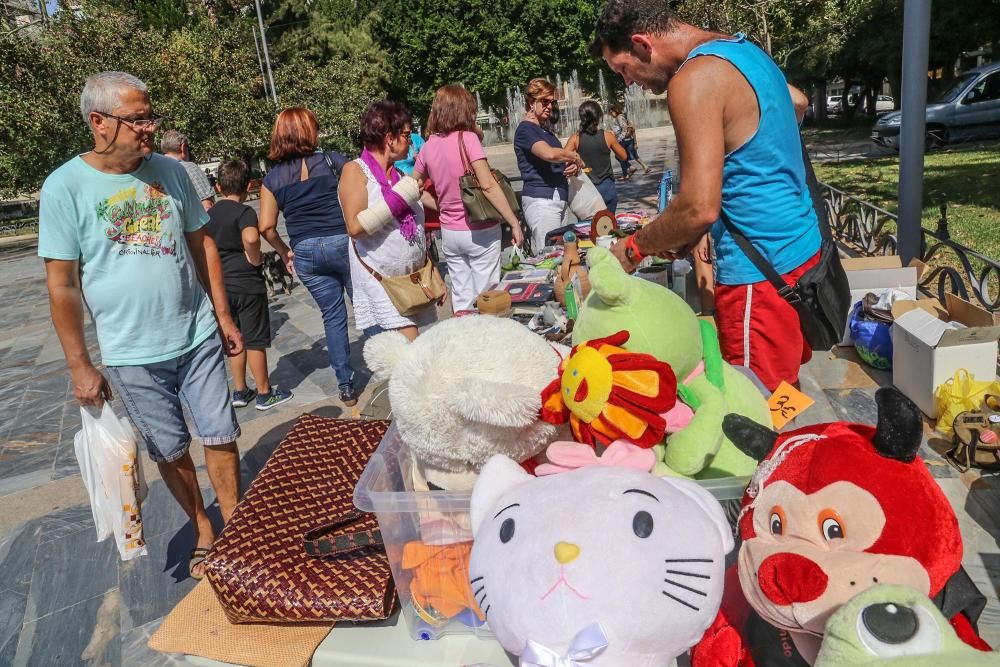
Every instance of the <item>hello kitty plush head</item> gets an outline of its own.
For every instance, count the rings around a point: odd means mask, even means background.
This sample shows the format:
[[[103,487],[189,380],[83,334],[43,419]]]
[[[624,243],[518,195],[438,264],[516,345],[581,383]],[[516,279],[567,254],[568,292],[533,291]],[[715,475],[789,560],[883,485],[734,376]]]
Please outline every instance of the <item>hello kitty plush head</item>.
[[[483,468],[472,494],[471,517],[475,537],[470,562],[470,584],[487,623],[505,649],[521,657],[521,664],[551,664],[556,657],[596,667],[661,667],[696,643],[716,617],[723,590],[724,557],[734,546],[732,532],[716,499],[693,481],[659,477],[634,469],[592,466],[546,477],[532,477],[508,457],[493,456]]]

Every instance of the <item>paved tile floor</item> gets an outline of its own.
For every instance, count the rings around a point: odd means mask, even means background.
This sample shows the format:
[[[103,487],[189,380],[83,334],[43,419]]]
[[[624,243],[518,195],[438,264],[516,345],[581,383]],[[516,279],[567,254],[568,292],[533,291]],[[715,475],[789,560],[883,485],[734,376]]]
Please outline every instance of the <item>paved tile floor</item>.
[[[92,519],[71,445],[80,421],[60,348],[50,323],[42,265],[29,248],[0,250],[0,385],[4,390],[0,402],[0,524],[0,665],[176,665],[181,658],[153,653],[145,644],[165,615],[193,586],[185,565],[192,538],[185,518],[150,465],[147,469],[150,490],[143,513],[149,556],[121,564],[112,541],[96,543]],[[330,416],[357,414],[336,401],[336,382],[327,360],[320,316],[307,292],[299,285],[290,296],[278,295],[271,304],[274,345],[269,356],[273,382],[296,392],[294,401],[264,414],[247,407],[237,411],[245,433],[241,441],[243,483],[248,484],[298,415],[307,410]],[[1000,645],[1000,481],[995,477],[958,473],[941,459],[945,443],[930,436],[923,453],[959,515],[965,540],[965,566],[990,602],[981,620],[982,633],[993,645]],[[864,369],[851,352],[839,352],[812,360],[803,376],[803,387],[818,403],[799,419],[800,423],[841,419],[871,421],[874,417],[873,391],[890,380],[886,374]],[[677,158],[669,131],[641,131],[643,155],[654,165],[674,165]],[[655,207],[658,176],[650,173],[621,188],[622,206]],[[510,152],[491,148],[491,160],[504,171],[517,173]],[[360,387],[368,382],[359,343],[352,345]],[[86,331],[96,360],[97,352],[92,327]],[[203,482],[207,500],[213,499],[207,480]]]

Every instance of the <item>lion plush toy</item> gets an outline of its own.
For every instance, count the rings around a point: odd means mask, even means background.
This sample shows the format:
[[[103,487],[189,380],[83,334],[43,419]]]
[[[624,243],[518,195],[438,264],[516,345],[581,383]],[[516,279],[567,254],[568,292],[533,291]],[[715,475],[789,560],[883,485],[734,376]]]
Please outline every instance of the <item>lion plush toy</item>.
[[[729,438],[761,461],[743,498],[738,527],[742,541],[735,570],[728,573],[726,597],[719,618],[692,653],[692,666],[810,665],[814,663],[828,618],[856,594],[881,582],[907,586],[935,600],[962,640],[977,648],[989,648],[978,638],[974,623],[986,602],[962,568],[962,541],[954,511],[917,452],[921,442],[922,421],[915,405],[895,389],[885,388],[877,391],[878,426],[838,422],[814,425],[779,435],[745,418],[728,415],[724,427]]]
[[[471,589],[489,627],[506,650],[521,657],[520,665],[586,665],[590,667],[664,667],[695,643],[716,616],[722,594],[725,555],[733,548],[733,536],[721,507],[710,493],[691,480],[656,477],[642,470],[596,464],[544,477],[532,477],[511,460],[499,455],[486,463],[471,495],[471,516],[474,535],[469,571]],[[636,448],[641,456],[652,452]]]
[[[521,463],[542,451],[561,431],[540,419],[541,393],[555,376],[566,347],[553,345],[513,320],[487,316],[471,315],[439,322],[411,342],[395,330],[375,335],[364,347],[364,359],[378,381],[388,380],[388,395],[395,427],[415,458],[415,489],[434,488],[449,490],[470,490],[481,465],[494,454],[503,454]]]
[[[687,425],[667,437],[662,463],[654,470],[655,474],[707,478],[751,474],[757,464],[729,442],[722,430],[722,419],[728,412],[743,415],[758,423],[770,425],[770,413],[765,398],[749,378],[722,361],[714,328],[708,322],[701,322],[681,298],[663,286],[626,274],[617,259],[603,248],[595,247],[588,251],[587,261],[590,266],[591,291],[581,309],[573,331],[573,344],[610,337],[625,329],[629,335],[622,347],[629,351],[646,354],[670,366],[679,386],[679,395],[692,403],[693,416]]]

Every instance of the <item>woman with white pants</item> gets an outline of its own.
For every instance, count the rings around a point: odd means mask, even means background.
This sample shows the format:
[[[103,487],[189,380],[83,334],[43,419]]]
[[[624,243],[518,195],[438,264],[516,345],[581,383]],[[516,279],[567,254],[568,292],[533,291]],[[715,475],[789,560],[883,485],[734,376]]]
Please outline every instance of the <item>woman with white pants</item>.
[[[584,166],[580,157],[575,151],[566,150],[550,128],[550,120],[553,107],[556,103],[555,86],[543,78],[535,78],[529,82],[524,94],[526,114],[514,133],[514,149],[523,182],[522,195],[522,207],[525,219],[532,233],[532,249],[536,254],[545,244],[545,236],[551,231],[563,225],[568,193],[567,177],[575,174]]]
[[[428,119],[428,130],[431,134],[418,154],[412,176],[423,184],[428,178],[433,181],[437,196],[444,255],[451,281],[452,308],[455,313],[472,310],[479,295],[500,279],[501,235],[501,220],[478,223],[470,222],[461,195],[460,178],[470,171],[475,174],[483,193],[512,228],[513,244],[520,245],[523,239],[518,220],[493,176],[481,142],[481,131],[476,124],[477,106],[475,99],[463,86],[453,84],[444,86],[436,92]]]

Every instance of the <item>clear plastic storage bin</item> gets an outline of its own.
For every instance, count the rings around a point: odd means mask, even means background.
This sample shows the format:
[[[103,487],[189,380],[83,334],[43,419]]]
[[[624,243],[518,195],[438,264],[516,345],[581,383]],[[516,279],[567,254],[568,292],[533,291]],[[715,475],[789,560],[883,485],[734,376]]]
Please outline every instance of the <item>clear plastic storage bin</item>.
[[[468,586],[468,561],[472,540],[470,513],[471,492],[413,491],[412,459],[409,449],[401,440],[393,424],[368,463],[355,489],[353,501],[359,510],[376,513],[409,633],[416,640],[436,639],[447,634],[472,634],[490,638],[492,634],[479,617],[474,591]],[[748,482],[748,476],[700,481],[724,505],[740,499]]]

